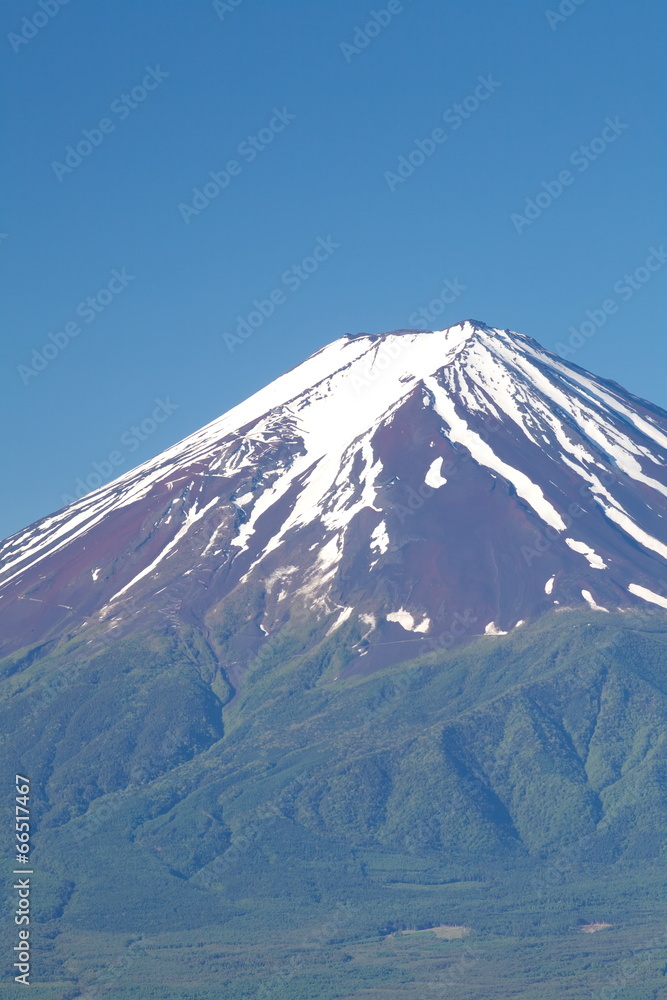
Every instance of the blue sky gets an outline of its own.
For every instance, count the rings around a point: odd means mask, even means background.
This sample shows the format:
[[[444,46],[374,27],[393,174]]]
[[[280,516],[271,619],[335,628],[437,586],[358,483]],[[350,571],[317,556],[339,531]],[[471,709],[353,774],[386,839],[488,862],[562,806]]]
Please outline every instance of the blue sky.
[[[441,328],[468,316],[530,334],[550,349],[566,349],[574,361],[667,408],[663,306],[667,273],[664,183],[664,51],[667,10],[660,2],[498,0],[336,0],[332,2],[109,0],[8,0],[2,12],[0,73],[8,101],[0,240],[5,286],[2,384],[4,499],[0,535],[8,534],[60,507],[83,484],[121,473],[200,427],[343,332],[379,331],[416,325]]]

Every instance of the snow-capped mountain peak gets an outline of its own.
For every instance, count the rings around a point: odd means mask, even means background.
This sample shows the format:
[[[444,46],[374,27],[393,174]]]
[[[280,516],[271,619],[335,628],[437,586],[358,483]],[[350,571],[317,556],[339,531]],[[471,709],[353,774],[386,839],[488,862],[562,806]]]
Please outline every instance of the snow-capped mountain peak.
[[[27,628],[40,638],[65,625],[74,632],[96,620],[119,626],[128,616],[153,610],[176,588],[187,614],[200,618],[239,587],[259,588],[264,596],[253,626],[265,636],[286,620],[295,604],[340,623],[354,616],[407,639],[445,634],[457,616],[475,620],[468,633],[499,634],[548,609],[583,606],[592,610],[667,606],[660,582],[666,568],[667,414],[543,350],[532,338],[470,320],[437,332],[407,330],[342,337],[191,436],[150,461],[7,540],[2,549],[0,615],[13,614],[15,643]]]

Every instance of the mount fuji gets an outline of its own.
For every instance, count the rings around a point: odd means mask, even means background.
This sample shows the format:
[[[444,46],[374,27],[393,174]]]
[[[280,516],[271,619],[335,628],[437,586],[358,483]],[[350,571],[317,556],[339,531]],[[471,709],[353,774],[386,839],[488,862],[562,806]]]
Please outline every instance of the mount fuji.
[[[628,984],[627,996],[663,996],[667,801],[667,586],[667,412],[545,351],[532,338],[471,320],[434,332],[407,330],[342,337],[178,445],[3,542],[0,560],[0,771],[29,777],[39,975],[51,1000],[111,993],[132,1000],[156,996],[205,1000],[278,997],[419,1000],[429,996],[572,999]],[[9,830],[15,822],[13,788],[0,809]]]
[[[365,670],[465,636],[506,633],[547,612],[581,607],[595,613],[667,607],[664,577],[667,564],[667,413],[547,352],[532,338],[470,320],[438,332],[406,330],[342,337],[190,437],[137,468],[6,540],[0,551],[0,623],[7,653],[26,644],[111,632],[124,635],[145,620],[201,625],[214,607],[249,587],[262,593],[243,629],[255,649],[299,610],[317,615],[328,633],[352,617],[364,626],[358,654]]]

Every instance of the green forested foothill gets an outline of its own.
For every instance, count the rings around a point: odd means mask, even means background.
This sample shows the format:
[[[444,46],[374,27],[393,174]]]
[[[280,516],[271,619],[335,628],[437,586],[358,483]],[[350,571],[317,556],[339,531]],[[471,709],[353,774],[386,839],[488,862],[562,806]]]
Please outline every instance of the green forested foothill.
[[[577,1000],[597,991],[608,1000],[667,998],[667,928],[665,912],[667,797],[667,627],[664,616],[561,612],[501,637],[489,637],[362,676],[351,661],[362,632],[352,619],[323,641],[316,621],[289,622],[257,652],[241,636],[252,607],[227,605],[212,615],[205,630],[151,631],[100,648],[80,640],[20,653],[0,662],[5,829],[10,831],[13,777],[18,769],[32,781],[35,944],[32,996],[52,1000],[90,995],[132,1000],[334,999],[426,1000],[430,997]],[[427,930],[444,924],[470,928],[460,939],[446,941]],[[4,985],[0,998],[18,996],[19,986]],[[10,946],[4,983],[11,983]],[[583,934],[584,925],[611,924]]]

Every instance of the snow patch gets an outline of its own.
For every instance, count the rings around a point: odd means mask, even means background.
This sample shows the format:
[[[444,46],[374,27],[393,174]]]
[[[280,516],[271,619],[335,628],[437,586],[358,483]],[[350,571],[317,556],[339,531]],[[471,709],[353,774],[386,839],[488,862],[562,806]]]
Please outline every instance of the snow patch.
[[[326,633],[325,638],[327,638],[335,631],[346,621],[348,620],[354,609],[350,607],[345,607],[335,621],[330,627]]]
[[[601,557],[591,548],[584,542],[577,541],[571,538],[566,538],[564,542],[574,551],[585,556],[590,566],[593,568],[602,570],[607,568],[607,565]]]
[[[583,589],[581,593],[587,603],[592,610],[604,612],[609,613],[609,610],[605,608],[598,605],[592,595],[590,591]]]
[[[223,525],[221,523],[214,531],[207,545],[202,553],[202,557],[206,556],[215,543],[217,537],[219,533],[222,529]]]
[[[382,520],[375,528],[371,534],[370,539],[371,549],[382,554],[386,553],[389,547],[389,537],[386,528],[386,523]]]
[[[594,490],[596,501],[603,510],[608,519],[616,523],[619,527],[643,546],[667,559],[667,545],[652,536],[637,525],[604,487],[598,483],[600,489]],[[605,497],[607,504],[601,496]]]
[[[663,608],[667,609],[667,598],[657,594],[646,588],[636,584],[630,583],[627,590],[634,595],[639,597],[645,601],[659,606]]]
[[[367,630],[361,638],[361,641],[365,640],[376,628],[376,620],[374,615],[367,613],[361,613],[359,617],[364,624],[368,626]]]
[[[507,631],[503,631],[497,628],[494,622],[491,622],[486,625],[484,634],[490,636],[503,636],[508,634]]]
[[[441,471],[443,462],[443,457],[437,457],[431,464],[425,476],[425,484],[432,488],[436,489],[447,483],[447,479],[441,475]]]
[[[430,619],[426,617],[419,625],[416,624],[413,615],[404,609],[399,610],[391,613],[386,616],[388,622],[395,622],[401,625],[405,630],[420,633],[426,633],[430,626]]]
[[[294,565],[286,565],[275,569],[265,580],[264,587],[267,594],[271,595],[273,589],[278,582],[284,583],[288,581],[289,577],[298,571],[298,567]],[[281,591],[278,596],[279,601],[285,592]]]

